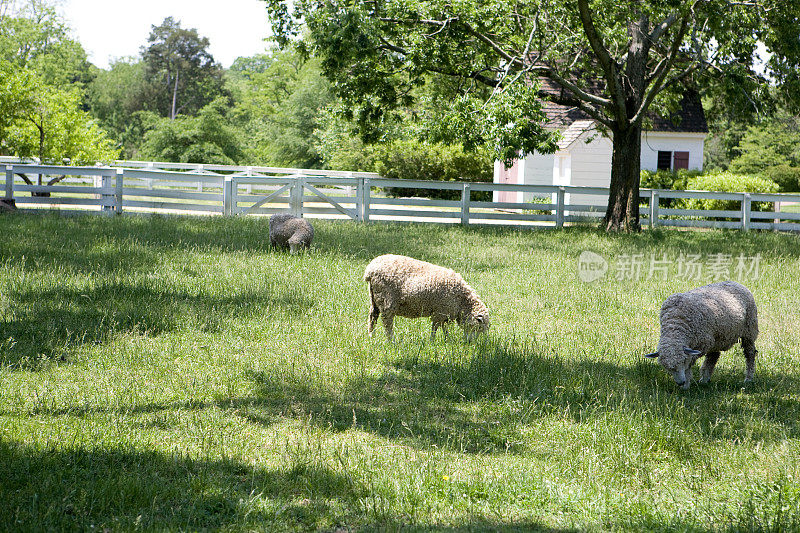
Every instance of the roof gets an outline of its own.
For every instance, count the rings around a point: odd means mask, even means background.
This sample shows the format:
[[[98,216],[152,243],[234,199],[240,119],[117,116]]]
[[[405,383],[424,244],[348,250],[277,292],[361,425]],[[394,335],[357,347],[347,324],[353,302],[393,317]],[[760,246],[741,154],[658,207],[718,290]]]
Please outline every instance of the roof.
[[[595,128],[595,121],[590,119],[581,119],[574,122],[565,130],[563,131],[560,139],[557,144],[559,150],[565,150],[585,132]]]
[[[665,118],[650,112],[651,127],[647,128],[647,131],[665,132],[681,132],[708,133],[708,127],[699,94],[693,90],[687,90],[680,102],[678,111]],[[579,121],[589,121],[594,122],[591,117],[576,107],[565,106],[546,100],[543,104],[543,110],[548,120],[547,127],[562,130],[565,137],[570,130],[571,126]],[[545,78],[539,78],[542,89],[546,92],[554,95],[563,94],[571,97],[570,92],[562,88],[554,82]],[[605,85],[599,82],[589,89],[593,94],[600,94]],[[572,143],[577,137],[576,135],[566,146]]]

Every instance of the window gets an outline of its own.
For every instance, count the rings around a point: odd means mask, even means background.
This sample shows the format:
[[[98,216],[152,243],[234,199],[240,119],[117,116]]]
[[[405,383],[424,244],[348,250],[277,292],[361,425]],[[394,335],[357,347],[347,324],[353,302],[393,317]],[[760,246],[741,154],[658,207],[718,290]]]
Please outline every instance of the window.
[[[675,151],[674,153],[673,170],[685,169],[689,169],[689,152],[685,151]]]
[[[657,170],[670,170],[689,169],[689,151],[677,151],[673,152],[669,151],[658,151],[657,164]]]
[[[671,170],[672,157],[672,153],[669,151],[658,151],[657,168],[659,170]]]

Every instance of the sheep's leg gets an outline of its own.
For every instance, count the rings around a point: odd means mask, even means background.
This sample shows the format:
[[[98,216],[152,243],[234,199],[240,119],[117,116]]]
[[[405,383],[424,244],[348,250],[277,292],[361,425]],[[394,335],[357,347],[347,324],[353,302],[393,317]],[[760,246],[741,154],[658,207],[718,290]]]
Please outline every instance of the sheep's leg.
[[[368,319],[368,333],[371,338],[374,332],[375,325],[380,314],[380,311],[371,300],[370,305],[370,309]]]
[[[742,339],[742,345],[746,361],[746,365],[745,382],[749,382],[753,381],[755,366],[755,361],[758,353],[752,340]]]
[[[431,342],[435,341],[436,332],[440,325],[437,321],[433,320],[432,321]]]
[[[720,356],[720,352],[711,352],[706,355],[704,362],[701,369],[701,383],[707,383],[710,379],[718,360]]]
[[[388,341],[393,341],[393,321],[394,315],[391,313],[384,312],[382,316],[382,320],[384,325],[386,336]]]

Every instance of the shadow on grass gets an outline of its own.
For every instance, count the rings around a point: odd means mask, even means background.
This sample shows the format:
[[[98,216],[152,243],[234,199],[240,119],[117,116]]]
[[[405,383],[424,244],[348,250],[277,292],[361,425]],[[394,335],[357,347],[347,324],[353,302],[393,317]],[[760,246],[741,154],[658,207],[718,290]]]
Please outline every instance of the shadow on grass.
[[[357,377],[328,390],[270,371],[250,372],[247,378],[254,384],[252,395],[209,401],[146,404],[115,408],[91,406],[36,410],[31,415],[82,417],[109,411],[146,414],[182,410],[225,409],[257,425],[268,426],[282,419],[302,420],[326,430],[338,432],[355,429],[424,449],[436,447],[472,454],[526,452],[526,427],[541,418],[568,416],[574,423],[592,428],[637,425],[645,432],[641,438],[668,453],[689,459],[695,452],[697,439],[725,442],[755,441],[766,442],[800,438],[800,403],[795,398],[800,381],[792,376],[756,372],[756,383],[744,387],[740,374],[720,368],[707,386],[696,384],[687,392],[678,389],[657,364],[642,360],[627,366],[588,359],[567,361],[531,346],[491,340],[473,347],[457,345],[436,346],[447,353],[420,352],[418,356],[398,357],[380,378]]]
[[[267,309],[277,309],[293,315],[300,314],[314,306],[314,301],[301,295],[286,293],[273,294],[267,284],[260,292],[248,292],[223,297],[206,294],[201,291],[196,294],[168,289],[161,290],[142,286],[113,283],[87,289],[61,288],[10,294],[9,298],[18,310],[12,318],[0,321],[0,364],[30,370],[52,361],[66,360],[75,349],[81,346],[104,343],[117,335],[126,333],[157,334],[185,326],[188,321],[199,331],[216,331],[231,320],[244,319]]]
[[[308,420],[323,428],[338,431],[354,428],[428,449],[432,445],[468,453],[521,452],[525,450],[524,426],[542,417],[568,415],[578,424],[603,422],[608,416],[621,420],[640,420],[642,425],[654,428],[652,438],[656,442],[666,433],[668,442],[659,443],[671,452],[688,458],[695,453],[696,439],[736,442],[746,439],[765,442],[800,438],[800,404],[795,397],[800,381],[795,377],[761,372],[755,384],[743,385],[742,376],[730,370],[718,370],[708,385],[695,384],[689,392],[680,391],[657,364],[643,360],[628,366],[588,359],[566,361],[554,354],[544,353],[529,345],[513,346],[507,342],[488,341],[477,346],[472,354],[454,351],[442,356],[428,354],[401,358],[380,379],[355,381],[331,392],[289,382],[260,372],[249,376],[258,386],[255,397],[236,400],[236,406],[254,422],[274,420],[276,416]],[[633,424],[608,420],[608,424]],[[742,356],[730,352],[727,357]]]
[[[0,441],[0,530],[112,530],[151,529],[186,530],[266,527],[310,530],[338,525],[336,520],[347,521],[366,493],[364,488],[347,475],[335,472],[323,465],[300,462],[294,467],[285,471],[264,469],[229,459],[218,460],[198,459],[164,453],[117,450],[61,449],[36,450],[25,446]]]
[[[93,216],[61,216],[57,214],[16,214],[0,218],[0,263],[8,259],[25,257],[26,268],[49,268],[53,266],[66,266],[81,272],[103,272],[150,268],[166,252],[184,250],[200,250],[219,253],[242,252],[269,253],[267,217],[247,218],[135,216],[116,218]],[[458,226],[412,223],[378,223],[365,224],[347,221],[323,221],[312,219],[315,229],[314,251],[366,262],[383,253],[396,253],[436,262],[454,259],[442,247],[454,240],[489,247],[493,240],[513,236],[520,236],[520,251],[546,250],[571,256],[576,254],[575,242],[583,240],[589,248],[599,239],[605,239],[606,252],[629,253],[633,250],[649,250],[677,255],[681,251],[708,254],[718,253],[789,257],[800,257],[800,241],[795,236],[770,232],[706,231],[685,231],[661,229],[628,235],[608,235],[597,228],[587,227],[566,228],[559,231],[486,226],[465,228]],[[486,270],[494,265],[470,262],[472,270]]]

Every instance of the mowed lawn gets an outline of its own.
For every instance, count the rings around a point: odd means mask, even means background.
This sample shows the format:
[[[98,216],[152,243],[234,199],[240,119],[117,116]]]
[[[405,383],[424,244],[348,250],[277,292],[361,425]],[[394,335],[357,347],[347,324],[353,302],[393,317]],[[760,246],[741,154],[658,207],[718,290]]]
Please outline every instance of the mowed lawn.
[[[588,228],[542,231],[317,221],[313,251],[300,257],[269,251],[266,219],[59,216],[49,215],[0,215],[0,530],[394,530],[720,530],[800,530],[800,239],[784,234],[667,230],[612,237]],[[725,276],[725,266],[755,292],[761,331],[755,383],[744,386],[741,347],[723,355],[710,384],[681,391],[645,353],[655,350],[659,335],[658,310],[666,296]],[[396,319],[396,343],[386,343],[380,322],[374,338],[366,336],[367,296],[362,270],[372,257],[392,251],[452,267],[463,274],[490,308],[492,327],[487,338],[465,345],[457,328],[431,344],[428,319]],[[610,262],[606,277],[588,284],[578,278],[578,256],[592,250]],[[690,256],[704,267],[698,280],[683,272]],[[740,255],[750,269],[758,258],[758,272],[738,269]],[[651,253],[659,268],[650,271]]]

